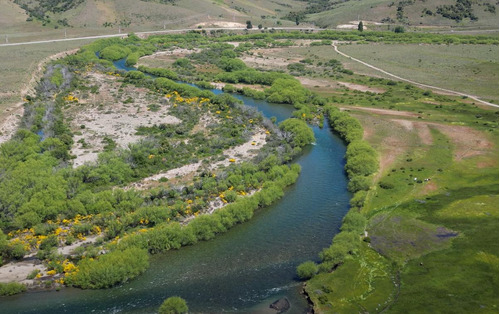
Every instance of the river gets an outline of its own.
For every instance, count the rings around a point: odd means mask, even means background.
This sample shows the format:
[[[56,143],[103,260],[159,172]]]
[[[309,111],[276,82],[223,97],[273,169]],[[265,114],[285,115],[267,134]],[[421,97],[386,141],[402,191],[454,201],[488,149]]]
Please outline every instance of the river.
[[[307,260],[318,260],[318,253],[330,244],[332,238],[339,230],[342,218],[348,212],[350,195],[346,189],[347,179],[343,171],[345,146],[340,138],[334,135],[326,122],[324,128],[313,127],[316,143],[307,147],[296,161],[301,165],[302,171],[298,181],[286,190],[284,198],[269,207],[257,211],[251,220],[234,228],[210,241],[152,256],[150,268],[142,275],[128,283],[106,290],[85,290],[66,288],[59,291],[37,291],[0,299],[0,313],[155,313],[165,298],[176,295],[185,299],[192,313],[240,312],[245,313],[277,313],[269,308],[270,303],[282,297],[288,298],[292,308],[286,313],[304,313],[308,305],[301,293],[302,284],[295,275],[296,266]],[[292,106],[273,104],[234,94],[247,105],[257,108],[267,117],[275,116],[279,122],[290,117],[293,110]],[[222,91],[213,90],[216,94]]]

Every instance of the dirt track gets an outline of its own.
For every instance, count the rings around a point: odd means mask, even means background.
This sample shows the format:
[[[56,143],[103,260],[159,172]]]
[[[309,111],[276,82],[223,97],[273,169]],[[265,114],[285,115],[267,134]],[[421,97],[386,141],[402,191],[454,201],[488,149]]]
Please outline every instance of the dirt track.
[[[398,76],[388,72],[382,69],[360,60],[339,51],[335,43],[332,44],[335,51],[339,54],[345,57],[362,64],[375,70],[401,81],[407,82],[414,85],[444,92],[459,96],[465,96],[481,103],[482,104],[498,108],[499,105],[494,104],[484,101],[480,99],[476,96],[467,94],[446,89],[435,86],[420,83],[407,79]]]

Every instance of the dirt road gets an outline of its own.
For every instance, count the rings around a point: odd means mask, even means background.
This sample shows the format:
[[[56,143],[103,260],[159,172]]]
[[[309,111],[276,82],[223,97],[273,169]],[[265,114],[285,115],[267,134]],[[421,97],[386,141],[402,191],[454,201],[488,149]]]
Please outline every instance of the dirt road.
[[[338,50],[338,48],[334,42],[332,45],[336,52],[341,55],[352,60],[362,64],[375,70],[385,74],[391,77],[401,81],[407,82],[414,85],[444,92],[459,96],[464,96],[472,99],[485,105],[494,107],[498,108],[500,106],[495,104],[484,101],[480,99],[476,96],[454,91],[435,86],[424,84],[407,79],[401,77],[388,72],[382,69],[360,60],[346,54]]]

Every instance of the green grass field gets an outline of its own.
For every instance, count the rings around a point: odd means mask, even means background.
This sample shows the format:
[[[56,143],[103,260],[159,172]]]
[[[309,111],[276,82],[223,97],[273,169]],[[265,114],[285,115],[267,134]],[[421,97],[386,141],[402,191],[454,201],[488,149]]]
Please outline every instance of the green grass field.
[[[498,73],[498,46],[483,45],[413,45],[365,44],[340,45],[339,50],[347,54],[399,76],[422,83],[476,95],[488,100],[493,100],[498,103],[499,78]],[[359,71],[369,74],[375,72],[360,64],[353,67],[353,71]],[[355,63],[350,61],[348,67]]]

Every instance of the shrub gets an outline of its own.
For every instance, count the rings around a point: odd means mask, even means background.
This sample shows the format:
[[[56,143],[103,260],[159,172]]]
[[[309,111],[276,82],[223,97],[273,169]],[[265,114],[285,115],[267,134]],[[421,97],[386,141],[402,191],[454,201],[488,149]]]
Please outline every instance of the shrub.
[[[359,234],[363,233],[366,223],[366,218],[362,214],[357,212],[353,210],[350,210],[346,215],[343,220],[341,231],[348,232],[354,232],[358,234]]]
[[[379,181],[379,186],[383,189],[393,189],[395,187],[393,183],[386,181],[381,181],[380,183]]]
[[[315,138],[312,129],[308,127],[306,122],[298,119],[291,118],[281,122],[279,126],[282,131],[293,133],[292,145],[295,147],[302,147],[313,142],[314,142]]]
[[[298,266],[297,269],[297,274],[301,279],[306,280],[312,278],[318,271],[318,266],[315,262],[311,261],[306,261]]]
[[[158,313],[161,314],[176,314],[187,313],[188,311],[188,307],[185,300],[179,297],[175,296],[174,297],[170,297],[165,300],[160,307]]]
[[[361,190],[365,191],[369,190],[369,189],[371,185],[371,181],[370,177],[360,176],[354,176],[352,177],[351,177],[347,187],[350,192],[354,193]]]
[[[20,293],[26,291],[26,286],[22,284],[16,282],[12,282],[10,283],[0,283],[0,296],[8,296]]]
[[[89,258],[81,260],[78,264],[78,271],[66,277],[66,283],[86,289],[88,288],[93,289],[107,288],[128,280],[135,277],[144,271],[149,266],[148,255],[147,251],[137,248],[129,248],[122,251],[116,251],[103,255],[96,259]]]

